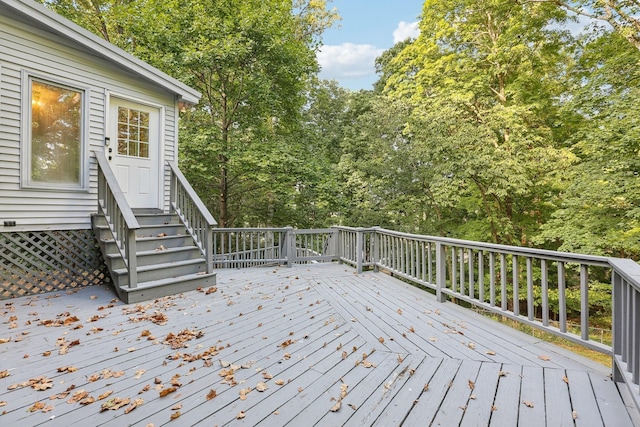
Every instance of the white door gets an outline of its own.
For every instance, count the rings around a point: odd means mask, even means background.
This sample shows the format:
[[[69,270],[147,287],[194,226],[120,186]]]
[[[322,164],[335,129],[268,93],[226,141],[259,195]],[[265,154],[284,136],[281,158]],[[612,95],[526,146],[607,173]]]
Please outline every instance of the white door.
[[[160,176],[159,160],[161,147],[160,142],[160,113],[159,109],[145,105],[115,98],[111,98],[110,107],[110,143],[107,149],[112,169],[127,200],[132,208],[161,208],[160,195],[163,181]]]

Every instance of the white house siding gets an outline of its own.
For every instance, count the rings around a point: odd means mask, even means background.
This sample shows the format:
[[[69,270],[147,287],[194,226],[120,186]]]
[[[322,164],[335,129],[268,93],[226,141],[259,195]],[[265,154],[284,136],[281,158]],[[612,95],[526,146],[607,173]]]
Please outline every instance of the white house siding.
[[[106,102],[107,93],[112,93],[151,103],[165,106],[164,128],[165,160],[175,160],[176,121],[175,95],[155,85],[121,69],[115,64],[86,51],[78,50],[79,46],[61,37],[8,17],[0,4],[0,232],[51,230],[90,229],[90,214],[96,212],[97,172],[95,160],[91,158],[88,172],[89,184],[87,191],[64,191],[25,189],[20,184],[21,89],[23,70],[65,84],[76,85],[80,88],[88,88],[90,97],[86,100],[85,108],[89,107],[88,139],[85,143],[85,156],[90,156],[91,150],[104,150]],[[17,227],[7,227],[2,224],[7,220],[16,221]],[[165,208],[168,208],[168,190],[165,190]],[[168,183],[168,175],[165,170],[165,182]]]

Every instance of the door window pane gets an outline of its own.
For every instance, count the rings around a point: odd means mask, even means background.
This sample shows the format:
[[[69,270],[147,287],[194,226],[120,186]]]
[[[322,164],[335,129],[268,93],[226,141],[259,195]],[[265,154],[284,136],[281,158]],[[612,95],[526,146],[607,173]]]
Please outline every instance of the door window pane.
[[[140,111],[134,109],[123,107],[118,107],[118,154],[128,156],[145,158],[149,158],[149,113]]]
[[[31,124],[30,181],[34,183],[48,183],[81,185],[83,95],[81,91],[58,86],[40,81],[32,80],[31,91]]]

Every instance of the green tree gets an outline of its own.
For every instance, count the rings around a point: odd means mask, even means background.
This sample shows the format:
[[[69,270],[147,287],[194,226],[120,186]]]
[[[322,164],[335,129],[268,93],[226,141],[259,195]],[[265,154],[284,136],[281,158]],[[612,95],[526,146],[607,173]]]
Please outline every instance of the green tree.
[[[137,56],[199,90],[203,95],[200,104],[183,115],[181,141],[181,166],[222,227],[231,225],[245,217],[257,218],[244,210],[262,206],[259,224],[267,224],[275,220],[274,209],[267,206],[277,206],[277,195],[286,194],[289,180],[280,181],[296,159],[288,154],[293,151],[289,145],[302,143],[290,138],[298,125],[308,80],[317,70],[315,54],[322,31],[337,19],[336,11],[326,9],[327,0],[298,0],[294,2],[282,0],[177,0],[89,1],[55,0],[47,5]]]
[[[560,99],[565,90],[566,72],[572,58],[565,46],[571,45],[570,35],[553,27],[567,18],[563,10],[550,3],[516,3],[504,0],[481,2],[469,0],[427,0],[424,4],[419,37],[388,62],[391,72],[385,84],[385,93],[393,99],[405,99],[412,104],[412,120],[405,132],[412,135],[425,166],[430,168],[429,177],[433,205],[456,212],[458,226],[445,232],[456,236],[525,246],[554,208],[562,180],[562,173],[571,164],[572,155],[563,144],[574,120],[573,115],[562,109]]]
[[[574,73],[576,85],[569,103],[570,107],[579,112],[585,119],[580,129],[572,136],[573,150],[580,162],[570,169],[570,184],[563,194],[561,206],[543,227],[543,231],[537,240],[552,243],[562,250],[603,255],[640,258],[640,113],[637,104],[640,94],[640,53],[620,35],[615,33],[606,32],[590,38],[581,54]]]

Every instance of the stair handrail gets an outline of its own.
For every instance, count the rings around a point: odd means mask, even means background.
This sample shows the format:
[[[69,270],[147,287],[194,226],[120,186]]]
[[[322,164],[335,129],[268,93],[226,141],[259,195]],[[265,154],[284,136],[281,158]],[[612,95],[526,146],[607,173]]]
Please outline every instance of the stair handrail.
[[[171,173],[170,201],[171,207],[196,243],[206,261],[206,273],[213,273],[213,233],[212,228],[218,224],[183,174],[174,162],[168,161],[168,163]]]
[[[128,287],[133,288],[137,287],[136,231],[140,226],[120,187],[103,151],[92,151],[98,163],[98,212],[104,216],[117,248],[123,260],[128,273]]]

